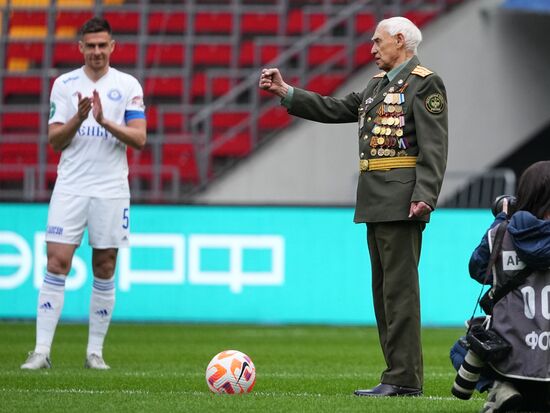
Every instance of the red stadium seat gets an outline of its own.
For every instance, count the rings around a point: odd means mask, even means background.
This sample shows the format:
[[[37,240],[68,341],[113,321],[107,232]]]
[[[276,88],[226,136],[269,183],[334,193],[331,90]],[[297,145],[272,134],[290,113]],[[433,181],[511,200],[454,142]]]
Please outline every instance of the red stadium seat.
[[[103,15],[109,21],[114,35],[119,34],[136,34],[139,32],[140,22],[140,12],[130,11],[124,11],[119,10],[115,11],[105,11]]]
[[[306,89],[316,92],[322,95],[331,95],[345,80],[345,76],[338,74],[323,74],[317,76],[310,80],[306,87]]]
[[[137,178],[143,178],[147,181],[150,181],[152,178],[152,168],[153,162],[152,149],[150,145],[146,145],[142,150],[136,150],[130,147],[127,148],[127,156],[129,172],[129,180],[132,181]]]
[[[144,94],[146,98],[155,97],[180,97],[183,93],[184,85],[183,78],[179,76],[171,76],[169,77],[148,77],[145,81]]]
[[[192,84],[192,97],[205,97],[209,86],[213,97],[218,97],[228,92],[231,88],[231,78],[222,75],[209,77],[203,72],[199,72],[194,74]],[[208,81],[210,83],[208,86]]]
[[[232,48],[231,44],[217,44],[203,43],[201,44],[196,44],[193,51],[193,64],[199,66],[230,66],[231,62],[231,58]]]
[[[89,19],[94,15],[91,11],[74,10],[67,10],[59,9],[56,15],[56,19],[55,23],[56,29],[56,34],[59,35],[65,34],[65,37],[74,37],[77,33],[81,26]]]
[[[146,65],[149,67],[165,66],[180,67],[184,67],[185,49],[181,42],[176,43],[155,43],[147,45],[146,58]]]
[[[354,52],[355,55],[353,64],[355,68],[356,67],[364,65],[370,62],[373,58],[372,53],[371,55],[372,44],[370,41],[369,43],[365,43],[357,46]]]
[[[251,136],[246,130],[245,132],[238,132],[228,138],[227,137],[223,137],[221,132],[214,134],[214,148],[212,151],[212,156],[219,157],[244,157],[250,154],[252,149]],[[222,137],[224,140],[223,144],[221,141]]]
[[[8,63],[10,59],[25,59],[31,62],[31,67],[42,67],[44,54],[44,46],[43,42],[15,41],[10,41],[7,45],[6,60]]]
[[[220,112],[214,114],[212,120],[214,132],[214,149],[211,154],[218,157],[233,156],[242,157],[247,155],[251,152],[252,146],[249,130],[235,132],[228,136],[227,134],[231,128],[243,123],[249,118],[249,112]],[[220,141],[224,138],[224,142]]]
[[[8,112],[6,113],[0,114],[0,132],[3,133],[18,134],[39,133],[40,129],[40,114],[36,112]]]
[[[158,127],[158,111],[157,106],[153,105],[147,105],[146,108],[145,113],[147,124],[147,131],[150,132],[156,132]]]
[[[197,12],[194,17],[194,26],[196,34],[231,34],[233,27],[233,14],[230,12]]]
[[[110,57],[110,60],[113,66],[135,66],[137,62],[138,46],[136,43],[123,42],[116,42],[114,50]]]
[[[165,143],[162,147],[162,165],[167,166],[174,166],[178,168],[180,178],[187,181],[198,182],[199,176],[195,155],[194,148],[191,143],[186,142],[184,143]]]
[[[35,102],[36,102],[41,92],[41,78],[37,76],[30,77],[16,76],[6,76],[3,81],[4,101],[5,101],[18,96],[33,97]]]
[[[310,46],[308,53],[308,61],[309,65],[318,65],[323,63],[330,59],[335,55],[339,53],[344,51],[346,46],[342,44],[339,45],[335,44],[314,44]],[[344,66],[345,62],[345,57],[342,57],[338,63]]]
[[[278,44],[264,44],[260,47],[257,46],[254,41],[246,41],[241,45],[239,57],[239,66],[250,66],[263,65],[277,58],[282,51],[282,46]]]
[[[306,13],[300,8],[296,8],[291,10],[288,16],[287,27],[287,34],[292,35],[298,35],[311,32],[311,31],[315,30],[325,24],[327,20],[327,16],[323,13]]]
[[[244,13],[241,18],[241,34],[247,35],[248,34],[269,34],[274,35],[278,33],[279,29],[279,15],[275,13],[266,13],[250,12],[248,13]]]
[[[286,108],[282,107],[275,107],[270,109],[260,116],[259,123],[259,128],[265,130],[283,128],[290,124],[291,120],[290,116],[287,112]]]
[[[355,30],[357,34],[369,33],[374,31],[377,23],[376,16],[372,13],[358,13],[355,18]]]
[[[438,15],[437,11],[427,10],[429,11],[418,10],[413,11],[405,12],[404,16],[410,20],[414,23],[419,27],[421,27],[431,21],[431,20]]]
[[[233,126],[235,126],[246,120],[249,116],[249,112],[231,112],[219,112],[214,114],[212,120],[213,128],[216,130],[224,130]]]
[[[47,149],[46,156],[47,168],[46,175],[46,179],[48,183],[54,183],[57,177],[57,166],[59,162],[61,155],[61,151],[54,151],[51,145],[46,145]]]
[[[76,42],[72,41],[68,42],[55,42],[52,59],[52,65],[55,67],[61,66],[62,67],[69,67],[78,66],[83,64],[83,56],[79,50]]]
[[[148,32],[151,34],[174,34],[181,35],[185,33],[187,26],[187,17],[185,13],[181,12],[163,12],[165,11],[157,12],[154,11],[149,14],[148,21]]]
[[[9,18],[9,22],[10,26],[47,26],[47,15],[46,11],[38,10],[16,10],[11,11]]]
[[[0,180],[6,181],[9,180],[22,180],[24,177],[24,170],[26,166],[32,166],[37,164],[38,160],[38,143],[0,143],[0,165],[3,165],[0,169]]]

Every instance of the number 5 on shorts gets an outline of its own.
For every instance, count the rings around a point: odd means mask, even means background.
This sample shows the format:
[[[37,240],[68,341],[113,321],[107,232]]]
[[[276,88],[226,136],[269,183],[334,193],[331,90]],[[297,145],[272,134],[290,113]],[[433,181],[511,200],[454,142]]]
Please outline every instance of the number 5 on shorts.
[[[123,222],[122,226],[124,229],[128,229],[129,225],[129,208],[124,208],[123,211]]]

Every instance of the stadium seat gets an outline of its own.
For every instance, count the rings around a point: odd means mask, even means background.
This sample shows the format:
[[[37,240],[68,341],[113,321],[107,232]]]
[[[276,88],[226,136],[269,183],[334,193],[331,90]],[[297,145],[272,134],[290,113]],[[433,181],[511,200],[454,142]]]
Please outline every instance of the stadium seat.
[[[246,132],[237,132],[228,138],[227,136],[223,137],[222,132],[214,133],[214,147],[212,151],[212,157],[244,157],[250,154],[252,150],[252,145],[250,133]],[[223,143],[221,143],[221,138],[225,139]]]
[[[140,12],[134,11],[124,11],[120,10],[114,11],[109,10],[104,12],[103,16],[108,20],[111,26],[114,35],[121,34],[135,34],[139,33],[140,23]]]
[[[111,55],[110,60],[113,66],[118,66],[133,67],[137,64],[138,46],[136,43],[123,42],[116,42],[114,51]],[[82,54],[81,57],[82,60]]]
[[[248,112],[228,112],[214,113],[212,121],[214,132],[214,148],[211,155],[219,157],[232,156],[243,157],[249,154],[252,148],[249,130],[242,131],[238,131],[228,137],[227,134],[231,128],[243,123],[250,117]],[[221,143],[221,139],[228,139]]]
[[[55,33],[57,38],[75,38],[80,28],[87,20],[93,16],[93,12],[79,10],[75,11],[71,10],[59,10],[56,15],[55,24]]]
[[[46,8],[50,6],[50,0],[11,0],[11,6],[14,8]]]
[[[239,65],[244,67],[251,66],[263,65],[277,58],[282,51],[283,47],[279,44],[274,43],[272,44],[263,44],[259,47],[253,40],[243,42],[240,48],[239,55]]]
[[[230,66],[231,64],[232,47],[230,43],[223,44],[217,43],[201,43],[195,45],[193,51],[193,66]]]
[[[41,91],[41,78],[37,76],[28,77],[20,76],[6,76],[3,80],[3,84],[4,102],[22,100],[28,103],[32,102],[35,103],[38,101]]]
[[[276,13],[272,13],[244,12],[241,17],[241,35],[256,35],[260,34],[265,35],[276,35],[279,30],[279,15]]]
[[[198,98],[206,97],[208,89],[209,87],[212,97],[218,97],[228,92],[231,88],[231,79],[228,77],[223,75],[209,76],[204,72],[197,72],[193,75],[192,88],[192,96],[195,98],[200,97]]]
[[[187,26],[187,17],[185,13],[181,12],[153,11],[148,15],[148,32],[151,34],[168,34],[181,35],[185,33]]]
[[[83,64],[83,56],[79,50],[77,42],[72,41],[67,42],[56,42],[53,48],[52,65],[55,67],[67,68],[71,68],[78,67]]]
[[[288,16],[286,32],[290,35],[299,35],[313,31],[325,24],[327,20],[327,16],[323,13],[306,13],[300,8],[295,8],[290,11]]]
[[[46,162],[47,166],[46,175],[46,179],[48,184],[53,184],[57,177],[57,166],[59,162],[61,155],[61,151],[54,151],[50,144],[46,144]]]
[[[353,63],[354,67],[358,67],[370,63],[373,58],[372,53],[371,55],[372,43],[370,42],[364,43],[357,46],[354,52],[354,59]]]
[[[372,13],[358,13],[355,18],[355,30],[357,34],[369,33],[374,31],[377,23],[376,16]]]
[[[57,0],[57,4],[56,2],[57,7],[62,8],[89,8],[87,9],[93,8],[95,1],[96,0]]]
[[[306,89],[316,92],[322,95],[330,95],[346,80],[344,75],[333,73],[335,74],[324,74],[318,75],[310,80],[306,87]]]
[[[419,27],[423,26],[429,22],[435,17],[437,16],[437,12],[430,10],[426,11],[422,10],[415,10],[404,13],[406,14],[403,15],[414,23]]]
[[[5,113],[0,113],[0,132],[3,134],[27,134],[32,133],[37,134],[40,129],[40,114],[36,112],[9,112]]]
[[[0,165],[1,165],[7,168],[0,168],[0,180],[4,181],[13,180],[22,180],[24,177],[24,167],[36,165],[38,161],[38,143],[22,143],[6,142],[4,143],[0,143]]]
[[[287,113],[287,109],[283,107],[275,107],[268,110],[260,116],[259,123],[259,128],[263,130],[271,130],[276,129],[283,128],[289,125],[291,121],[290,115]]]
[[[194,147],[193,144],[188,142],[176,143],[164,143],[162,147],[162,165],[167,166],[173,166],[177,167],[181,179],[185,181],[198,182],[199,176]]]
[[[129,172],[129,179],[131,183],[135,179],[143,179],[148,182],[150,182],[152,178],[152,168],[153,162],[152,149],[150,145],[146,145],[142,150],[136,150],[130,147],[127,148],[127,156]]]
[[[153,133],[157,131],[158,125],[158,110],[156,105],[150,104],[152,105],[146,105],[145,113],[147,124],[147,132],[149,133]]]
[[[212,123],[214,130],[224,130],[237,125],[246,120],[249,116],[249,112],[235,111],[227,111],[223,112],[214,113],[212,119]]]
[[[42,42],[26,41],[10,41],[7,45],[7,51],[6,55],[8,69],[10,65],[10,61],[19,62],[27,62],[26,68],[38,67],[42,67],[44,49],[44,45]]]
[[[11,13],[9,20],[9,29],[8,36],[13,39],[16,38],[44,38],[47,34],[47,15],[45,11],[16,10]]]
[[[184,81],[183,77],[179,76],[159,77],[161,76],[153,76],[145,79],[144,94],[146,102],[150,99],[167,102],[179,102],[182,98],[184,87]]]
[[[344,52],[346,45],[342,44],[312,44],[308,51],[308,64],[312,66],[318,65],[324,63],[335,55],[339,53]],[[339,60],[339,64],[344,65],[345,63],[345,55]]]
[[[230,12],[197,12],[194,17],[194,25],[195,33],[200,34],[231,34],[233,27],[233,14]]]
[[[154,43],[147,45],[146,52],[146,65],[149,67],[156,67],[160,66],[164,67],[168,66],[173,67],[183,67],[185,56],[185,49],[181,42],[176,43]]]

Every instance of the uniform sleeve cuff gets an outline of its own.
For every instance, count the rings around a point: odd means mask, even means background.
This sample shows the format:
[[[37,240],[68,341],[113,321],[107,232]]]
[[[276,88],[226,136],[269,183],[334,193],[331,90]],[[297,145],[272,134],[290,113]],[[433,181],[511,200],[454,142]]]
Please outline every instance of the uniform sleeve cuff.
[[[285,97],[281,99],[281,105],[285,106],[287,109],[290,108],[291,103],[294,91],[294,89],[291,85],[290,87],[289,85],[287,93]]]

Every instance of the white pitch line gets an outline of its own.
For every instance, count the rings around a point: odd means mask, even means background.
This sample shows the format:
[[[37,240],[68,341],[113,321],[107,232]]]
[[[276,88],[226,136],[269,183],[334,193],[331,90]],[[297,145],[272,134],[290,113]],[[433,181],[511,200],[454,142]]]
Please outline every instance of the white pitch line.
[[[38,393],[55,394],[81,394],[90,395],[113,394],[143,395],[158,394],[163,394],[199,396],[211,396],[213,393],[206,391],[184,391],[152,392],[140,390],[93,390],[73,388],[67,389],[16,389],[0,388],[0,393],[13,393],[34,394]],[[252,391],[251,396],[276,397],[316,397],[314,398],[341,396],[352,396],[351,394],[339,395],[324,395],[319,393],[297,392],[260,392]],[[454,397],[428,396],[420,396],[413,399],[423,399],[441,401],[450,401],[465,402]],[[474,397],[473,401],[478,400]]]

